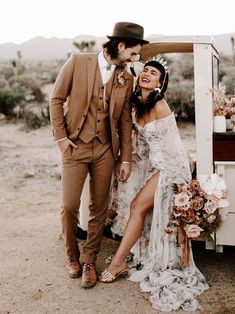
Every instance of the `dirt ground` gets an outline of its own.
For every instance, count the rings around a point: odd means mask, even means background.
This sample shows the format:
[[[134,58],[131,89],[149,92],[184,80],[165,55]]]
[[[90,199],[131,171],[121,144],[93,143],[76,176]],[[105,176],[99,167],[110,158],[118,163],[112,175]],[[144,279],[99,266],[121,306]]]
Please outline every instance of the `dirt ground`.
[[[46,314],[46,313],[113,314],[149,314],[160,313],[152,308],[148,299],[149,295],[140,292],[137,284],[121,279],[112,284],[106,285],[99,283],[92,289],[85,290],[80,287],[80,279],[70,279],[67,275],[65,267],[65,260],[64,243],[60,236],[60,206],[61,202],[60,157],[56,144],[52,140],[51,132],[49,127],[44,127],[35,131],[25,132],[20,124],[1,122],[0,127],[0,266],[0,313]],[[223,253],[205,250],[204,243],[197,242],[193,246],[196,263],[207,279],[211,288],[198,298],[204,308],[203,313],[235,313],[235,248],[226,246]],[[112,240],[103,238],[102,246],[97,265],[99,271],[105,269],[104,258],[116,250],[118,243]],[[183,125],[182,130],[182,135],[189,149],[193,154],[193,126]],[[186,313],[180,311],[176,313]]]

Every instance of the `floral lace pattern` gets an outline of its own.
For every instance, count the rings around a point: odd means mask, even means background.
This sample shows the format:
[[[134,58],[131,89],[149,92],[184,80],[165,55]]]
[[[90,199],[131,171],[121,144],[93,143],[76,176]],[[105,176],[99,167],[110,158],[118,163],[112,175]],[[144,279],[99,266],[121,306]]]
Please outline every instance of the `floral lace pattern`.
[[[155,194],[153,211],[146,216],[144,229],[141,237],[132,249],[135,261],[142,264],[141,270],[134,270],[128,280],[139,282],[141,291],[151,293],[150,301],[155,309],[163,311],[167,311],[176,310],[181,308],[187,311],[194,311],[201,308],[195,297],[208,288],[207,284],[204,277],[194,264],[191,247],[189,257],[189,267],[183,268],[180,263],[182,249],[177,242],[177,235],[173,233],[169,235],[164,232],[170,217],[170,209],[173,197],[173,183],[184,184],[192,179],[187,155],[180,138],[179,132],[175,121],[174,112],[168,117],[148,123],[143,127],[136,122],[134,124],[135,129],[133,141],[133,146],[134,152],[132,164],[132,171],[131,175],[126,183],[112,184],[112,198],[110,203],[117,213],[114,223],[112,227],[112,231],[122,236],[129,217],[130,205],[131,201],[152,175],[158,171],[160,171],[159,179]]]

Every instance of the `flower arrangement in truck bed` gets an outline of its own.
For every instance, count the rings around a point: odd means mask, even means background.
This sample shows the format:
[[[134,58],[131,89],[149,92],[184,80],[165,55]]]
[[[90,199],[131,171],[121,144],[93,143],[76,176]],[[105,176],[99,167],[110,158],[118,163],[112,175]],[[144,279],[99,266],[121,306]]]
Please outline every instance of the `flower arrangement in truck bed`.
[[[171,208],[171,216],[167,228],[165,229],[166,233],[172,233],[174,228],[177,228],[178,232],[178,239],[183,248],[182,266],[188,266],[188,240],[193,239],[197,239],[200,235],[213,234],[219,226],[220,220],[219,208],[228,207],[229,203],[226,198],[226,188],[225,181],[216,174],[211,175],[200,175],[198,180],[193,180],[189,183],[182,186],[180,191],[174,194],[173,204]]]
[[[225,118],[230,120],[231,116],[235,115],[235,96],[233,95],[227,95],[225,101]]]
[[[213,97],[213,103],[214,115],[221,115],[225,116],[225,106],[224,106],[226,101],[225,90],[225,86],[219,84],[219,86],[214,86],[211,90]]]
[[[214,114],[215,116],[220,115],[224,116],[228,119],[233,115],[235,114],[235,99],[234,95],[226,95],[226,89],[224,85],[219,84],[219,85],[217,88],[216,86],[211,89],[211,91],[213,95],[213,106]]]

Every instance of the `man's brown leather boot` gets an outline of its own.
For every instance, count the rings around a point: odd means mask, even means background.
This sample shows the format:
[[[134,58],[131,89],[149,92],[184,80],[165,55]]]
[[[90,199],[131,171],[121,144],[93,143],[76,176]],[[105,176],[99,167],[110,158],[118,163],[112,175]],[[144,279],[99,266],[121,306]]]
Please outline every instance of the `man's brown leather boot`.
[[[81,283],[81,287],[85,288],[89,288],[93,287],[96,284],[97,280],[97,276],[95,264],[91,263],[84,263],[83,266],[82,279]]]

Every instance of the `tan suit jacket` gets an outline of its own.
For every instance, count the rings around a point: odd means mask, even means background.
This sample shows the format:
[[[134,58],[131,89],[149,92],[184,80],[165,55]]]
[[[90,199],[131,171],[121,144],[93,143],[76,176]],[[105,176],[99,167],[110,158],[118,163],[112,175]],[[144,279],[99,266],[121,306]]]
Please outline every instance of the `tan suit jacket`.
[[[55,140],[67,137],[74,141],[77,138],[82,127],[90,104],[92,95],[96,69],[98,65],[98,53],[86,53],[81,54],[77,53],[71,55],[62,68],[56,80],[50,102],[50,117]],[[116,67],[114,75],[114,85],[110,97],[109,110],[112,144],[113,154],[116,160],[120,149],[121,156],[121,160],[131,161],[131,134],[132,126],[131,113],[130,98],[133,88],[133,78],[128,72]],[[123,71],[124,73],[125,86],[117,86],[118,75]],[[67,111],[65,114],[64,106],[65,102],[67,106]]]

